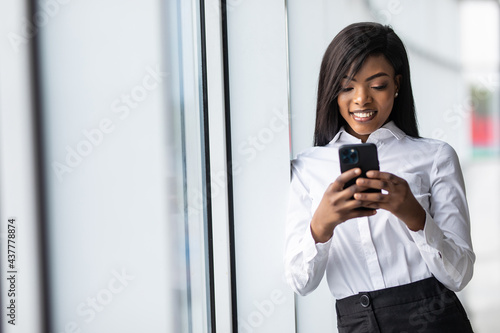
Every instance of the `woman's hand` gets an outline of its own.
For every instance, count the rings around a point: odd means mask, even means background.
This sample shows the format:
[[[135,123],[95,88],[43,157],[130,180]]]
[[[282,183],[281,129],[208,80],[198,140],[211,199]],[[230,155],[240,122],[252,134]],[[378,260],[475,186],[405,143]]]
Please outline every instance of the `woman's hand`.
[[[389,173],[377,171],[367,171],[367,178],[359,178],[356,182],[357,185],[369,188],[384,190],[388,193],[385,194],[381,193],[358,193],[354,194],[354,198],[362,202],[362,206],[367,208],[378,209],[380,208],[389,211],[405,223],[411,231],[416,231],[424,229],[426,215],[425,211],[415,198],[406,180]]]
[[[311,220],[311,230],[314,241],[322,243],[327,241],[332,237],[334,228],[339,224],[349,219],[365,216],[370,216],[376,213],[376,209],[361,210],[357,209],[363,205],[363,201],[353,199],[353,194],[366,190],[369,187],[357,185],[353,185],[345,189],[343,188],[347,182],[355,177],[360,175],[361,171],[358,167],[347,171],[343,173],[332,183],[327,188],[320,203]]]

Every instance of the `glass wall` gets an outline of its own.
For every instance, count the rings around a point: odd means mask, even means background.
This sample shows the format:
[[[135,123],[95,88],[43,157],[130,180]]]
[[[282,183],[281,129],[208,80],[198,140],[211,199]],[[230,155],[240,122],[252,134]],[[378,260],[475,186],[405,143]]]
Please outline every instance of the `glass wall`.
[[[231,132],[232,160],[238,167],[233,176],[234,192],[234,219],[238,332],[244,333],[257,332],[290,332],[294,330],[293,294],[284,281],[282,260],[287,192],[289,180],[289,98],[288,94],[286,9],[283,2],[271,2],[263,0],[229,2],[227,7],[228,45],[227,49],[229,66],[228,74],[230,98]]]
[[[59,14],[39,32],[42,109],[45,183],[48,271],[48,281],[50,305],[50,330],[61,331],[74,327],[82,332],[113,331],[134,332],[153,329],[167,331],[177,327],[176,317],[163,315],[174,311],[173,295],[174,277],[171,273],[173,266],[174,241],[179,225],[171,219],[172,183],[176,176],[168,136],[173,127],[166,111],[169,100],[163,93],[168,87],[170,73],[165,68],[162,46],[162,8],[157,1],[128,2],[114,1],[71,2],[59,9]],[[38,10],[43,10],[45,3],[40,0]],[[128,317],[142,318],[135,321],[122,319]]]
[[[37,206],[36,172],[33,167],[36,163],[36,144],[33,131],[31,90],[30,53],[25,41],[16,34],[22,28],[20,18],[25,17],[27,10],[27,3],[20,1],[0,3],[0,35],[5,37],[0,44],[0,268],[0,332],[36,332],[41,329],[43,314],[43,293],[40,285],[42,262],[40,252],[40,241],[39,216]],[[21,313],[23,318],[19,320]]]
[[[19,221],[19,268],[13,297],[2,283],[2,332],[212,332],[212,305],[213,279],[209,272],[211,256],[204,136],[204,97],[207,91],[203,84],[202,65],[201,9],[198,1],[95,1],[75,2],[61,1],[19,2],[19,6],[2,4],[2,31],[9,40],[1,45],[1,102],[2,128],[1,193],[2,227],[2,282],[5,275],[4,231],[11,216]],[[7,322],[5,310],[11,299],[17,304],[17,321]]]

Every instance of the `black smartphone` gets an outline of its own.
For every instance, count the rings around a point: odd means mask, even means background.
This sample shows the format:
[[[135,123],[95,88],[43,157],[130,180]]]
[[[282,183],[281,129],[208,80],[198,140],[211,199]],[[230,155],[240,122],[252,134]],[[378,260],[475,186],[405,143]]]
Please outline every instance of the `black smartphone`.
[[[355,184],[357,178],[361,177],[366,179],[366,172],[372,170],[379,170],[379,165],[377,149],[376,145],[371,143],[358,144],[342,145],[339,149],[339,154],[340,168],[342,173],[354,168],[360,168],[362,172],[360,175],[346,183],[345,188]],[[380,192],[380,190],[374,189],[369,189],[364,192]]]

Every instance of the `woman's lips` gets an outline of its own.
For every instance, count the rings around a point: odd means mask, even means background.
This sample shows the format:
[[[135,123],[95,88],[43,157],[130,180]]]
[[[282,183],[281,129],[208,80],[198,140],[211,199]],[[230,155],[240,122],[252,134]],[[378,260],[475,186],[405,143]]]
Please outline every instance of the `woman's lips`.
[[[358,111],[350,112],[351,115],[355,121],[362,122],[366,122],[372,120],[375,116],[377,111],[373,110],[361,110],[363,111]]]

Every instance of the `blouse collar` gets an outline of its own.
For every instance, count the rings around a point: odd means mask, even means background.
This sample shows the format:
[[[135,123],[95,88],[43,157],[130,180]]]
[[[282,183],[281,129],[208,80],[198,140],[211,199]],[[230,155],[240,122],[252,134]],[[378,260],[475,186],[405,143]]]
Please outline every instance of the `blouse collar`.
[[[393,121],[390,121],[374,132],[369,135],[367,142],[375,142],[392,136],[399,140],[407,135],[400,129],[399,129]],[[344,125],[329,143],[329,145],[337,142],[348,143],[360,143],[361,141],[360,139],[355,137],[347,132]]]

